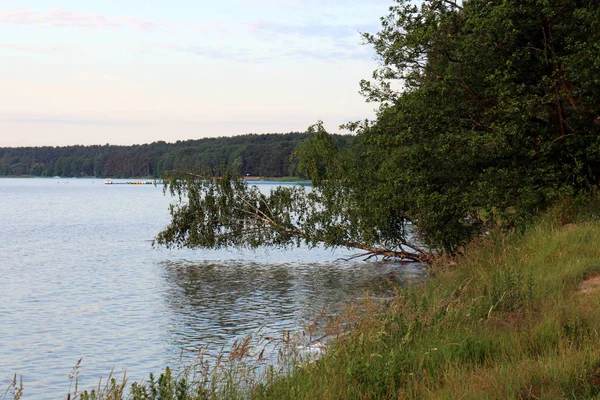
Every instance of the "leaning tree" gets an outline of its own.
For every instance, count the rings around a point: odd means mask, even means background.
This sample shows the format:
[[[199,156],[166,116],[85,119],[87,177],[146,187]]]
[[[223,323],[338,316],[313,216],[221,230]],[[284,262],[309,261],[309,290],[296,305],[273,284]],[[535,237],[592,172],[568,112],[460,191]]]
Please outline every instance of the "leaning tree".
[[[419,4],[405,0],[397,0],[381,20],[381,30],[375,34],[364,34],[365,43],[372,45],[381,61],[371,80],[361,81],[361,91],[368,101],[379,103],[376,120],[346,124],[357,135],[349,146],[339,149],[320,123],[310,128],[312,135],[296,152],[299,170],[312,179],[312,189],[281,187],[266,195],[226,171],[172,173],[165,181],[165,188],[183,200],[171,207],[172,223],[156,237],[157,244],[192,247],[317,245],[354,247],[365,250],[367,254],[428,262],[435,251],[453,252],[476,235],[495,226],[515,227],[564,196],[595,190],[600,180],[600,4],[598,0],[471,0],[458,3],[451,0],[427,0]]]

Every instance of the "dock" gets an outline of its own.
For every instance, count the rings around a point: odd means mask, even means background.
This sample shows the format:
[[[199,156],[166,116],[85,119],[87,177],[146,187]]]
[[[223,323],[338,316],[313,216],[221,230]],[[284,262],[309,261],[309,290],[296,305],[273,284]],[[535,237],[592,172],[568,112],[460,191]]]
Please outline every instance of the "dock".
[[[164,183],[161,181],[154,180],[150,181],[135,181],[117,182],[113,182],[112,179],[108,178],[109,179],[106,179],[104,183],[106,184],[115,185],[153,185],[155,186]]]

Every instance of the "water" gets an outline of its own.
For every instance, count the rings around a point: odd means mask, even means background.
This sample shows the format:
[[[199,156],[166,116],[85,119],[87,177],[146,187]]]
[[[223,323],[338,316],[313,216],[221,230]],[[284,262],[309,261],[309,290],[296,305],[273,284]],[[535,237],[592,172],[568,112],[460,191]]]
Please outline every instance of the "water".
[[[0,398],[15,373],[23,376],[26,399],[65,398],[71,384],[68,376],[78,359],[83,358],[79,374],[81,386],[89,388],[113,369],[117,376],[126,370],[130,380],[147,379],[149,373],[191,360],[199,349],[206,346],[209,352],[216,352],[249,333],[259,330],[277,335],[286,330],[298,331],[325,307],[336,310],[342,302],[362,297],[367,291],[374,296],[389,296],[391,281],[402,282],[423,277],[423,267],[390,263],[335,261],[351,254],[350,250],[307,249],[246,251],[169,250],[152,248],[151,239],[169,222],[168,207],[170,199],[162,194],[161,187],[150,185],[104,185],[101,179],[64,179],[0,179]],[[260,185],[267,192],[273,185]]]

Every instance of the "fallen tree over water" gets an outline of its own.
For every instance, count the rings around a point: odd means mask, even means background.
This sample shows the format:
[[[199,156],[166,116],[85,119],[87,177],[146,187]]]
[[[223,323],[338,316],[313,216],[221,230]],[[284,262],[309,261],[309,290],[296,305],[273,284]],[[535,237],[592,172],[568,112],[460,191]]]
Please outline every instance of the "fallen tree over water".
[[[365,224],[352,210],[354,200],[351,196],[335,195],[330,191],[332,186],[344,189],[334,182],[324,186],[307,187],[289,185],[276,187],[269,193],[262,193],[260,188],[245,181],[241,177],[226,170],[216,172],[207,170],[199,173],[185,172],[174,172],[165,178],[164,190],[179,200],[170,206],[172,220],[169,226],[159,233],[155,240],[155,244],[171,247],[210,248],[214,249],[226,247],[255,248],[263,246],[284,247],[305,245],[311,247],[319,245],[357,249],[363,251],[351,258],[362,257],[366,258],[379,257],[384,259],[395,258],[407,261],[431,262],[431,254],[409,241],[409,234],[405,224],[401,226],[403,233],[392,240],[378,240],[383,237],[376,229],[364,230]]]

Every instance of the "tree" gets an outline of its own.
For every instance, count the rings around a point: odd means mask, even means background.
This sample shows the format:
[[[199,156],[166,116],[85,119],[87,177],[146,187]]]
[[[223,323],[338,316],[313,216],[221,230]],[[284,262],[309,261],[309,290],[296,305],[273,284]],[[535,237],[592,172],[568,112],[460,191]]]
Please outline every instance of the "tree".
[[[406,209],[407,218],[417,223],[421,236],[431,246],[453,251],[483,229],[498,223],[511,227],[564,196],[596,187],[599,181],[599,141],[600,5],[598,1],[489,1],[473,0],[459,5],[450,1],[426,1],[420,8],[401,0],[382,21],[382,31],[365,37],[382,57],[383,65],[374,75],[375,84],[363,81],[361,87],[368,99],[382,102],[377,122],[359,131],[371,155],[390,147],[396,150],[392,162],[381,163],[382,173],[400,177],[399,189],[410,203]],[[392,91],[394,79],[404,85],[402,94]]]
[[[320,123],[308,129],[312,134],[309,143],[305,143],[299,151],[300,163],[299,168],[313,178],[313,185],[311,189],[300,186],[281,186],[265,196],[256,186],[250,185],[228,168],[208,169],[198,172],[174,171],[164,177],[164,190],[179,200],[170,206],[172,220],[169,226],[158,234],[154,243],[171,247],[207,248],[276,246],[280,247],[306,245],[312,247],[322,244],[327,247],[345,247],[363,250],[358,256],[372,256],[395,257],[416,261],[429,261],[429,254],[408,241],[408,227],[402,218],[391,219],[371,207],[372,193],[356,190],[345,180],[329,180],[335,171],[341,171],[351,151],[345,152],[338,148],[332,136],[327,133]]]
[[[278,189],[266,197],[226,175],[214,180],[211,174],[193,178],[172,175],[166,187],[188,200],[187,206],[172,209],[173,222],[158,237],[159,243],[194,247],[280,245],[324,243],[329,246],[346,246],[366,249],[370,255],[397,256],[421,261],[430,258],[420,247],[452,253],[476,235],[494,226],[514,227],[562,197],[595,189],[600,181],[600,4],[597,0],[490,0],[470,0],[459,4],[449,0],[426,0],[419,6],[408,0],[397,0],[383,19],[380,33],[363,35],[380,57],[381,65],[370,81],[361,81],[361,90],[367,100],[380,103],[376,120],[347,124],[357,135],[349,147],[340,149],[319,123],[311,129],[312,135],[297,153],[299,170],[313,179],[313,190],[305,193],[296,188]],[[230,214],[221,207],[233,207],[239,214]],[[416,236],[419,244],[408,243]],[[209,216],[218,215],[218,224]]]

